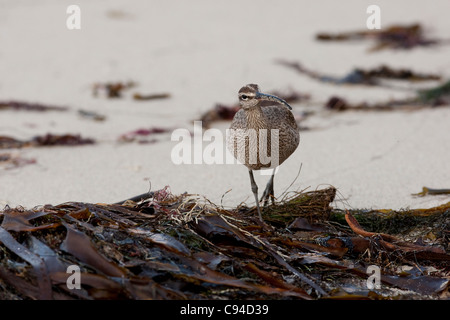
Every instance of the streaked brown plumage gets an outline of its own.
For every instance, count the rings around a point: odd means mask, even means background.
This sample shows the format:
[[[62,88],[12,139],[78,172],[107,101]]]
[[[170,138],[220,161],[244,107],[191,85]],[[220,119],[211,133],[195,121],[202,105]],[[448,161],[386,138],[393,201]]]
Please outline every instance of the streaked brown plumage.
[[[250,178],[259,216],[262,221],[257,192],[257,186],[254,180],[252,170],[257,170],[275,167],[282,164],[297,148],[300,140],[298,128],[292,113],[290,112],[291,107],[283,100],[277,97],[259,92],[259,87],[255,84],[249,84],[239,89],[239,101],[241,108],[235,115],[230,127],[229,133],[227,137],[227,147],[234,156],[249,169]],[[273,197],[273,182],[274,174],[272,174],[263,196],[266,203],[270,197]],[[278,154],[272,154],[272,150],[276,151],[278,148]],[[272,140],[271,132],[275,133]],[[277,161],[273,159],[278,156]]]

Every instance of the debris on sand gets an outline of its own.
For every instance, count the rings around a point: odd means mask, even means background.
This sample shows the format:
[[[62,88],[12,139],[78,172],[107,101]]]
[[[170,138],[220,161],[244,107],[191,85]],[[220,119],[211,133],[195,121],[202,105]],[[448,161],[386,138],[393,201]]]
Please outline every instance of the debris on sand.
[[[371,52],[387,49],[408,50],[420,46],[433,46],[441,43],[440,40],[427,38],[424,34],[424,28],[419,24],[414,24],[410,25],[394,25],[384,28],[381,30],[374,30],[366,31],[368,30],[346,32],[334,34],[326,33],[321,33],[317,34],[316,39],[320,41],[356,41],[369,39],[375,41],[375,43],[370,49]]]
[[[92,88],[94,97],[103,96],[109,98],[122,98],[125,92],[132,88],[136,87],[137,83],[133,81],[123,82],[117,82],[95,83]],[[172,96],[168,93],[162,93],[142,94],[137,92],[132,95],[133,99],[137,101],[155,100],[160,99],[166,99]]]
[[[421,192],[413,195],[422,197],[428,195],[450,195],[450,188],[440,189],[429,188],[427,187],[423,187]]]
[[[171,97],[172,96],[168,93],[147,94],[145,94],[135,93],[134,95],[133,93],[133,99],[136,100],[143,100],[141,101],[147,100],[166,99]]]
[[[16,101],[13,100],[9,101],[0,101],[0,110],[16,110],[44,112],[45,111],[65,111],[69,108],[66,107],[49,105],[37,103],[32,103],[20,101]]]
[[[102,95],[108,98],[121,98],[123,94],[123,91],[125,91],[136,86],[136,83],[132,81],[127,81],[129,82],[113,82],[99,83],[95,83],[92,88],[94,97],[98,97],[98,96]]]
[[[107,117],[96,112],[85,110],[80,109],[78,112],[79,116],[85,119],[97,121],[104,121],[106,118]]]
[[[346,75],[342,77],[334,77],[329,75],[325,75],[308,69],[297,62],[290,62],[283,60],[278,60],[277,63],[287,67],[291,68],[300,73],[322,82],[336,84],[344,84],[377,86],[381,86],[384,84],[380,81],[385,79],[396,80],[402,80],[414,82],[436,80],[442,79],[439,75],[431,74],[423,74],[414,72],[409,69],[394,69],[385,65],[382,65],[376,68],[367,70],[359,68],[356,68]]]
[[[166,133],[172,132],[172,129],[166,128],[154,127],[149,129],[143,128],[131,131],[123,134],[119,136],[118,141],[120,142],[124,142],[128,143],[133,142],[137,142],[141,144],[153,143],[159,141],[153,136],[160,135]]]
[[[0,169],[7,169],[5,170],[17,168],[30,164],[34,164],[36,163],[36,159],[30,159],[21,157],[19,154],[11,153],[0,153]]]
[[[8,136],[0,136],[0,149],[9,149],[22,148],[25,144],[25,142],[16,139]]]
[[[213,108],[205,112],[201,117],[202,124],[205,128],[209,128],[212,123],[218,121],[228,120],[232,120],[235,114],[239,111],[240,107],[238,104],[230,105],[216,104]]]
[[[17,148],[30,147],[53,146],[74,146],[90,144],[94,144],[96,140],[89,138],[83,138],[79,135],[69,134],[49,134],[36,136],[29,140],[19,140],[11,137],[5,136],[0,136],[0,149],[6,149]]]
[[[187,194],[173,195],[168,187],[150,193],[139,202],[128,200],[121,204],[96,204],[76,202],[42,206],[29,210],[6,207],[0,214],[0,299],[273,299],[436,299],[445,298],[449,287],[450,259],[448,242],[450,204],[430,209],[407,212],[380,211],[366,212],[336,210],[331,207],[336,191],[334,187],[310,192],[293,192],[262,211],[266,225],[261,225],[254,207],[239,206],[233,209],[224,209],[197,195]],[[380,270],[379,283],[374,287],[367,287],[371,273],[367,269],[374,266]],[[76,284],[70,268],[79,270],[78,290],[69,289]],[[399,226],[396,233],[392,226]]]
[[[79,135],[67,134],[58,135],[60,134],[46,134],[46,135],[34,137],[29,143],[32,146],[74,146],[90,144],[94,144],[95,142],[92,138],[83,138]]]
[[[338,111],[350,111],[348,110],[357,111],[390,111],[403,109],[404,110],[413,110],[426,107],[429,106],[414,99],[395,100],[391,100],[386,102],[370,104],[366,102],[356,103],[350,103],[345,99],[341,97],[336,96],[332,96],[325,104],[325,108],[329,110]]]
[[[397,100],[391,100],[384,102],[370,104],[366,102],[356,103],[350,103],[344,98],[336,96],[332,96],[325,104],[325,108],[329,110],[340,111],[345,111],[349,110],[358,111],[381,111],[404,110],[414,110],[424,108],[443,106],[450,106],[450,91],[448,90],[450,82],[439,87],[438,88],[418,91],[416,97]]]
[[[412,82],[435,81],[441,80],[441,76],[434,74],[417,73],[409,69],[394,69],[385,65],[371,69],[355,69],[348,74],[342,77],[335,77],[323,74],[307,69],[298,62],[291,62],[284,60],[277,60],[277,63],[292,69],[300,73],[322,82],[340,85],[359,85],[376,86],[394,88],[391,84],[386,83],[385,80],[399,80]],[[446,105],[450,105],[450,80],[429,89],[420,89],[415,92],[415,97],[398,100],[392,100],[371,105],[365,102],[357,104],[350,104],[344,98],[333,96],[325,103],[325,107],[330,110],[344,111],[345,110],[380,110],[385,111],[403,109],[413,109]]]
[[[268,93],[270,94],[279,97],[285,101],[289,103],[297,103],[302,102],[309,101],[311,97],[308,93],[301,92],[290,88],[286,90],[275,90]]]

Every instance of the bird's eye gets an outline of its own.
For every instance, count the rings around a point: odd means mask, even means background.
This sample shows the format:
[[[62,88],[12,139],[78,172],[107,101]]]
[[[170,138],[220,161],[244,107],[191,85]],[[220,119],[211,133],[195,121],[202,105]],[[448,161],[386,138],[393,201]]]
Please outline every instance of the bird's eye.
[[[248,96],[247,95],[243,95],[240,97],[244,100],[247,100],[248,98]]]

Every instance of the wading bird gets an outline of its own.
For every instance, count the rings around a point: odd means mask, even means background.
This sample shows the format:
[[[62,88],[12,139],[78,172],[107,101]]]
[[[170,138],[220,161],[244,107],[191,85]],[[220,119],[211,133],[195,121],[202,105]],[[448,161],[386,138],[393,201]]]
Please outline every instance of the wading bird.
[[[265,206],[271,198],[273,204],[274,190],[274,180],[275,170],[277,166],[282,164],[297,148],[300,140],[299,131],[293,115],[291,106],[285,101],[278,97],[260,92],[257,84],[248,84],[240,89],[238,93],[241,108],[235,115],[231,124],[229,132],[227,136],[227,147],[237,160],[243,164],[248,168],[250,177],[251,188],[255,198],[258,214],[261,221],[263,221],[258,199],[258,188],[253,175],[253,170],[273,168],[272,174],[261,199]]]

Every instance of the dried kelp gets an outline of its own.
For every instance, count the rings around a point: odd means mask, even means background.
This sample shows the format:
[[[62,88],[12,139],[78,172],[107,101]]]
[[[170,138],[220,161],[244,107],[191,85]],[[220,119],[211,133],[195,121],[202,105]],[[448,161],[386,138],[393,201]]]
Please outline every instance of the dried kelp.
[[[450,250],[448,229],[450,224],[450,203],[439,206],[427,209],[393,210],[350,210],[350,214],[357,220],[359,225],[379,233],[396,234],[397,238],[410,239],[414,238],[419,243],[426,241],[441,245],[446,250]],[[349,212],[342,212],[338,210],[333,210],[330,219],[337,222],[344,223],[348,220],[344,217]]]
[[[133,99],[136,100],[148,100],[165,99],[169,98],[172,96],[168,93],[162,93],[150,94],[146,94],[134,93],[133,95]]]
[[[450,188],[446,189],[436,189],[425,187],[423,187],[421,192],[413,195],[422,197],[428,195],[450,195]]]
[[[34,159],[24,158],[17,154],[9,153],[0,153],[0,168],[7,169],[11,169],[21,167],[30,164],[35,164],[36,160]]]
[[[450,255],[447,255],[444,249],[440,247],[420,245],[403,241],[396,237],[389,234],[381,233],[369,232],[363,229],[355,218],[347,211],[345,215],[345,218],[351,229],[357,234],[364,237],[375,239],[381,247],[387,251],[390,251],[402,254],[406,256],[412,252],[415,259],[422,259],[444,261],[450,261]]]
[[[382,226],[384,219],[396,219],[406,213],[411,229],[428,225],[436,234],[435,240],[426,244],[408,239],[414,232],[388,234],[376,225],[367,224],[364,213],[339,211],[330,206],[336,192],[333,187],[310,192],[295,192],[265,209],[263,215],[267,225],[261,225],[253,208],[242,206],[227,210],[191,194],[173,195],[168,187],[147,194],[140,202],[127,201],[122,204],[94,204],[75,202],[43,206],[31,210],[6,208],[0,214],[0,298],[13,299],[208,299],[212,297],[224,299],[402,299],[415,298],[438,299],[448,291],[450,270],[448,235],[450,205],[407,213],[378,211],[376,217]],[[366,282],[369,274],[365,271],[370,264],[381,268],[381,288],[368,289]],[[70,289],[67,284],[73,273],[67,270],[71,265],[79,268],[80,289]],[[369,218],[376,213],[366,212]],[[369,225],[374,231],[366,231]]]
[[[279,90],[271,91],[270,94],[277,96],[289,103],[295,103],[304,102],[310,100],[311,96],[307,93],[302,92],[289,88],[291,89],[283,90]]]
[[[84,119],[92,120],[97,121],[104,121],[106,118],[106,116],[100,114],[95,112],[86,110],[80,110],[82,109],[78,110],[78,114]]]
[[[361,85],[378,86],[388,86],[381,81],[387,79],[394,80],[401,80],[415,82],[421,81],[440,80],[441,76],[434,74],[428,74],[416,73],[409,69],[394,69],[385,65],[380,66],[375,68],[366,70],[360,68],[356,68],[343,77],[336,77],[329,75],[322,74],[318,72],[310,70],[305,67],[298,62],[291,62],[283,60],[278,60],[277,63],[287,67],[291,68],[300,73],[322,82],[337,84]]]
[[[397,100],[390,100],[385,102],[370,104],[366,102],[356,103],[350,103],[345,99],[341,97],[335,96],[330,97],[328,101],[325,104],[325,108],[330,110],[339,111],[353,110],[354,111],[381,111],[404,110],[413,110],[432,107],[445,106],[450,106],[450,82],[447,83],[439,87],[427,90],[419,90],[416,95],[416,97]]]
[[[25,141],[21,141],[11,137],[7,136],[0,136],[0,149],[6,149],[21,148],[25,146],[26,144],[26,142]]]
[[[147,129],[139,129],[128,132],[123,134],[119,136],[118,141],[125,143],[136,142],[142,144],[154,143],[158,141],[155,137],[155,135],[159,135],[167,133],[172,132],[172,129],[166,128],[155,127]]]
[[[132,81],[127,81],[129,82],[113,82],[99,83],[95,83],[92,88],[94,97],[97,97],[101,95],[105,96],[108,98],[121,98],[123,94],[123,92],[127,90],[136,86],[137,85],[136,83]]]
[[[239,111],[240,107],[238,104],[227,106],[229,105],[217,104],[216,104],[212,109],[207,111],[201,116],[200,120],[202,121],[202,125],[206,128],[210,127],[211,123],[218,121],[225,120],[232,120],[235,114]]]
[[[99,83],[95,83],[92,88],[94,97],[103,96],[110,98],[122,98],[125,92],[132,88],[136,87],[138,84],[132,81],[126,82],[113,82]],[[143,94],[136,92],[132,96],[134,100],[141,101],[164,99],[170,98],[172,96],[168,93],[161,93]]]
[[[440,80],[442,76],[435,74],[427,74],[414,72],[409,69],[394,69],[385,65],[372,69],[367,70],[359,69],[355,69],[353,72],[360,74],[362,78],[367,79],[386,79],[403,80],[415,82],[424,81],[436,80]]]
[[[49,134],[44,135],[36,136],[29,140],[20,140],[10,137],[4,136],[0,136],[0,149],[6,149],[19,148],[30,147],[53,146],[74,146],[90,144],[94,144],[95,140],[91,138],[84,138],[79,135],[67,134]]]
[[[79,135],[67,134],[57,135],[59,134],[45,134],[47,135],[33,137],[30,142],[31,146],[74,146],[79,145],[94,144],[95,140],[91,138],[84,138]]]
[[[370,104],[366,102],[356,103],[350,103],[345,99],[341,97],[336,96],[332,96],[325,104],[325,108],[329,110],[338,111],[346,111],[350,110],[355,111],[379,111],[406,110],[412,110],[428,107],[430,106],[419,102],[415,99],[391,100],[386,102]]]
[[[36,111],[40,112],[49,111],[65,111],[69,108],[66,107],[49,105],[37,103],[32,103],[20,101],[16,101],[12,100],[10,101],[0,101],[0,110],[13,110]]]
[[[317,34],[316,39],[320,41],[349,41],[372,40],[376,43],[370,48],[370,51],[376,51],[384,49],[395,49],[408,50],[420,46],[433,46],[441,43],[443,41],[429,38],[425,35],[423,26],[419,24],[414,24],[410,25],[394,25],[378,30],[367,30],[346,32],[334,34],[326,33],[321,33]]]
[[[270,206],[265,208],[263,214],[264,219],[276,225],[282,226],[286,226],[294,222],[294,218],[300,217],[311,219],[326,221],[329,217],[330,213],[332,209],[330,205],[334,200],[336,193],[336,189],[333,187],[330,188],[307,192],[293,192],[285,196],[278,206]]]
[[[300,73],[322,82],[339,85],[343,84],[348,85],[362,85],[386,87],[392,88],[394,87],[382,80],[402,80],[411,82],[424,81],[439,81],[441,77],[435,74],[416,73],[408,69],[394,69],[385,65],[372,69],[355,69],[348,74],[342,77],[336,77],[320,73],[306,68],[297,62],[291,62],[284,60],[279,60],[276,62]],[[374,104],[370,104],[363,102],[356,104],[350,104],[344,98],[333,96],[324,104],[327,109],[339,111],[350,110],[360,110],[371,111],[375,110],[386,111],[402,109],[407,109],[407,110],[447,105],[450,105],[450,80],[445,83],[429,89],[420,89],[416,91],[415,97],[388,101]]]

